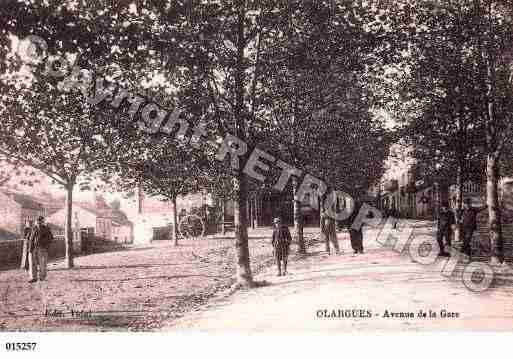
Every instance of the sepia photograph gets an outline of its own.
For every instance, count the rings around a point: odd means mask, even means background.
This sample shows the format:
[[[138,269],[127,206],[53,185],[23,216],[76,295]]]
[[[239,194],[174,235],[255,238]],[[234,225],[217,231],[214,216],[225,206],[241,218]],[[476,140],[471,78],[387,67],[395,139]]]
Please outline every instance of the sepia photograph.
[[[298,351],[309,333],[328,343],[332,335],[344,335],[346,344],[358,335],[412,335],[413,340],[437,342],[437,333],[456,335],[468,350],[476,333],[501,335],[513,334],[513,0],[0,0],[0,351],[2,358],[18,352],[45,356],[58,341],[81,344],[84,355],[108,338],[94,335],[107,332],[129,353],[148,339],[152,347],[183,343],[186,349],[172,355],[206,356],[222,345],[215,333],[264,335],[239,341],[228,335],[221,340],[265,348],[281,347],[290,340]],[[379,338],[369,337],[356,346],[378,349]]]

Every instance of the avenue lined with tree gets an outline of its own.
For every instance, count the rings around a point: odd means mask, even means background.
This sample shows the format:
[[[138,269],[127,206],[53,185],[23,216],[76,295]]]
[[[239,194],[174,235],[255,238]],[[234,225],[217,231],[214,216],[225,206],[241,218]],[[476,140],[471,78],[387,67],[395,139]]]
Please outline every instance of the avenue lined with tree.
[[[358,200],[365,197],[367,190],[381,179],[391,143],[401,140],[414,145],[417,158],[425,164],[428,175],[444,178],[456,172],[458,185],[485,169],[489,220],[494,260],[503,261],[498,185],[501,167],[507,167],[512,135],[511,40],[513,35],[511,9],[508,1],[465,1],[445,4],[431,1],[400,1],[392,2],[235,0],[231,1],[157,1],[117,2],[106,8],[98,2],[72,1],[25,2],[11,0],[2,5],[0,21],[0,117],[0,154],[42,171],[63,186],[67,194],[66,263],[70,269],[73,265],[71,229],[72,193],[76,185],[87,187],[96,176],[115,189],[129,192],[141,187],[148,193],[161,195],[174,203],[176,224],[176,197],[204,189],[235,202],[236,279],[239,286],[254,287],[248,242],[248,200],[251,194],[271,184],[250,178],[242,170],[216,161],[216,150],[210,143],[218,144],[230,133],[252,148],[260,147],[293,168],[292,191],[296,195],[302,174],[309,174],[323,180],[330,188],[343,191]],[[164,108],[177,109],[177,116],[193,125],[183,134],[177,125],[163,130],[167,123],[156,114],[149,120],[125,101],[114,109],[97,97],[103,89],[109,102],[118,94],[108,92],[112,82],[142,96],[142,104],[153,101]],[[47,54],[68,59],[68,64],[26,63],[17,55],[15,45],[31,34],[47,41]],[[300,253],[306,252],[301,204],[294,198],[294,225]],[[75,76],[71,64],[90,71],[86,80],[54,75],[64,68]],[[180,136],[190,138],[197,125],[204,124],[201,141],[180,142]],[[70,83],[83,82],[82,92],[69,91]]]

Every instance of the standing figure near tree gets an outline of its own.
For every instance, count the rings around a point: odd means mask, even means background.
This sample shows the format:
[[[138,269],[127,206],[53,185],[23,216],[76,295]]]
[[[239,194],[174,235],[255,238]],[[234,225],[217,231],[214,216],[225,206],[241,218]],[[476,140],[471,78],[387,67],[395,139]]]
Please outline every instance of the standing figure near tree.
[[[287,264],[289,249],[292,239],[290,232],[287,226],[281,224],[281,218],[275,218],[273,222],[274,222],[274,228],[272,236],[272,243],[278,271],[278,276],[285,275],[287,274]],[[283,271],[282,273],[281,266],[283,261]]]
[[[25,225],[23,239],[24,237],[22,253],[22,258],[20,268],[28,271],[29,269],[29,254],[30,256],[29,247],[29,237],[32,230],[32,222],[27,220]]]
[[[474,232],[477,228],[477,216],[479,212],[487,208],[487,206],[485,205],[481,207],[473,207],[471,198],[467,198],[465,201],[466,207],[463,213],[462,230],[463,228],[463,243],[462,252],[470,256],[471,254],[471,241]]]
[[[321,216],[321,232],[325,239],[326,251],[329,254],[331,254],[330,247],[330,242],[334,249],[336,254],[340,253],[339,245],[336,233],[336,223],[335,219],[330,217],[325,211]]]
[[[39,278],[40,282],[46,280],[47,271],[48,251],[50,245],[53,240],[53,236],[48,226],[44,222],[44,217],[40,216],[37,221],[37,225],[32,230],[29,236],[28,244],[29,256],[29,266],[30,278],[29,283],[36,282]]]
[[[356,223],[356,219],[360,210],[362,206],[362,202],[356,202],[355,207],[349,219],[348,225],[348,229],[350,237],[351,246],[353,250],[353,256],[356,256],[358,254],[363,254],[364,250],[363,249],[363,232],[362,228],[364,223]]]
[[[441,206],[439,211],[437,225],[438,232],[437,233],[437,240],[439,247],[439,256],[449,257],[451,255],[445,251],[445,243],[450,249],[451,243],[451,235],[452,227],[455,223],[455,218],[453,212],[451,211],[447,202],[443,202]]]
[[[392,207],[390,214],[391,218],[392,216],[394,220],[393,225],[393,229],[397,229],[397,224],[399,216],[399,213],[394,204]]]

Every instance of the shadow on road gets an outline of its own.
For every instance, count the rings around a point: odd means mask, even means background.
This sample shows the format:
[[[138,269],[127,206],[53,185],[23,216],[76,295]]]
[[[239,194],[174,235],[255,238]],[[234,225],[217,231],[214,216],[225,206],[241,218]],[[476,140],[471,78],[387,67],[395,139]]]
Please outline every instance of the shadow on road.
[[[186,275],[164,276],[156,276],[142,277],[130,278],[108,279],[94,279],[90,278],[82,279],[75,279],[70,282],[113,282],[117,281],[121,282],[141,280],[147,280],[162,279],[167,280],[187,278],[197,277],[200,278],[209,278],[228,279],[232,276],[216,276],[206,275],[192,274],[190,275]]]
[[[48,271],[66,271],[73,270],[71,271],[88,270],[93,270],[116,269],[125,269],[148,268],[154,268],[168,266],[181,266],[185,264],[196,264],[199,262],[183,262],[179,263],[163,263],[141,264],[122,265],[106,266],[76,266],[70,269],[64,268],[49,268]]]

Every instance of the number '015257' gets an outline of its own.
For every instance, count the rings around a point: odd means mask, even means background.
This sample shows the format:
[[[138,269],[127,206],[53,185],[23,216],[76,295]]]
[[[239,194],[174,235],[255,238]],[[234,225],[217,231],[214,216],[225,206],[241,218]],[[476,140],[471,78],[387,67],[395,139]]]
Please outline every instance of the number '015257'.
[[[5,345],[5,349],[8,351],[34,351],[36,348],[37,343],[35,342],[7,342]]]

